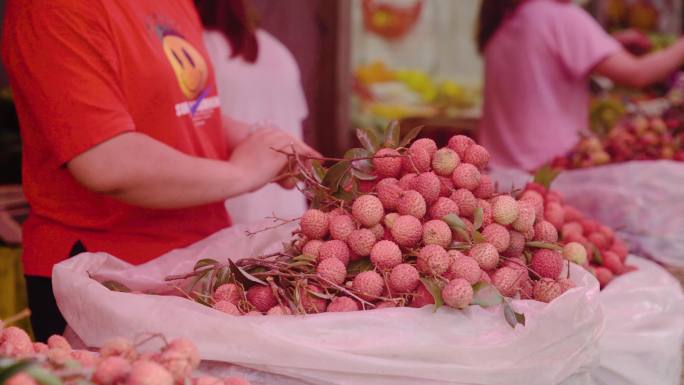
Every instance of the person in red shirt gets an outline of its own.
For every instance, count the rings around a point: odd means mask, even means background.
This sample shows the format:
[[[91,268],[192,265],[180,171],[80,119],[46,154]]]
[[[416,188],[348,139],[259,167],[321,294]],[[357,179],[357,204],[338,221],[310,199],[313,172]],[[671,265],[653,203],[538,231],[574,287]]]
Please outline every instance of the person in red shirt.
[[[82,250],[107,252],[135,264],[146,262],[172,249],[185,246],[231,224],[222,203],[227,198],[253,191],[279,177],[287,164],[287,159],[271,148],[291,148],[307,154],[317,154],[300,141],[274,128],[250,131],[247,126],[221,116],[214,76],[202,38],[203,31],[192,0],[136,1],[10,0],[6,6],[2,40],[2,59],[7,70],[20,122],[23,145],[23,186],[32,211],[24,226],[24,265],[34,328],[39,341],[63,330],[64,323],[54,302],[49,278],[54,264]]]

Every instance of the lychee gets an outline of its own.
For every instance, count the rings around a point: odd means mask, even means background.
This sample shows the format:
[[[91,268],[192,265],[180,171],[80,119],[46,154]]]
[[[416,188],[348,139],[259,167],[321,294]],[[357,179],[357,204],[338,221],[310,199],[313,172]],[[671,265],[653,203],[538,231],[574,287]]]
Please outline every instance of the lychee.
[[[447,272],[446,277],[450,279],[461,278],[466,280],[471,284],[477,283],[481,277],[481,270],[476,260],[468,256],[461,256],[453,260],[452,263]]]
[[[352,205],[352,214],[355,219],[365,227],[369,227],[373,226],[381,221],[384,215],[384,209],[380,200],[376,197],[372,195],[361,195],[356,199]]]
[[[516,294],[519,288],[521,280],[527,275],[526,271],[509,267],[500,267],[491,277],[492,281],[494,285],[503,296],[512,297]]]
[[[422,239],[425,245],[435,244],[445,248],[452,242],[452,231],[448,224],[442,220],[434,219],[423,224]]]
[[[319,261],[330,258],[334,258],[338,259],[344,263],[342,264],[348,265],[350,258],[350,252],[348,247],[346,243],[342,241],[338,240],[330,240],[324,242],[319,248]]]
[[[383,279],[376,271],[366,271],[357,275],[354,279],[352,285],[353,291],[360,297],[368,301],[374,300],[382,294],[385,284]]]
[[[15,374],[11,375],[11,377],[7,378],[3,385],[38,385],[38,382],[34,378],[24,372],[20,372]]]
[[[534,208],[535,214],[535,220],[542,220],[544,217],[544,199],[541,194],[535,191],[531,190],[527,190],[521,195],[520,201],[527,201],[531,203]]]
[[[563,248],[563,255],[566,259],[579,265],[584,265],[587,261],[587,253],[585,248],[580,243],[574,242],[568,242]]]
[[[377,242],[378,241],[382,239],[383,239],[385,233],[385,229],[383,225],[380,223],[376,225],[369,228],[369,229],[374,236]]]
[[[353,231],[349,237],[347,242],[351,250],[357,255],[362,257],[370,255],[371,250],[373,246],[376,242],[376,236],[371,230],[367,229],[359,229]],[[384,235],[384,229],[383,232]]]
[[[358,311],[359,307],[358,303],[351,298],[344,296],[339,297],[335,297],[328,305],[326,311],[329,312],[341,312]]]
[[[509,234],[510,241],[509,246],[503,253],[504,256],[510,258],[516,258],[522,256],[524,250],[525,244],[525,239],[523,235],[519,232],[515,231],[510,231]]]
[[[563,258],[561,254],[555,251],[547,249],[539,249],[534,252],[531,262],[530,268],[542,277],[554,279],[558,278],[563,268]]]
[[[232,315],[237,316],[241,315],[241,313],[235,304],[225,300],[220,300],[216,302],[215,302],[213,306],[213,308],[224,313]]]
[[[473,165],[479,169],[485,168],[489,162],[490,156],[487,150],[482,146],[477,144],[473,144],[466,149],[463,159],[464,162],[469,163]]]
[[[402,215],[410,215],[415,217],[419,219],[423,217],[426,213],[426,204],[425,200],[422,195],[418,192],[414,190],[407,190],[400,193],[400,198],[397,205],[397,212]]]
[[[213,297],[214,302],[223,301],[227,301],[235,305],[241,300],[242,296],[242,291],[236,284],[232,283],[221,284],[214,292]]]
[[[263,316],[263,313],[256,310],[252,310],[244,314],[244,316]]]
[[[431,293],[430,293],[422,282],[419,282],[415,292],[411,300],[410,307],[421,308],[427,305],[433,304],[435,303],[434,298]]]
[[[388,282],[390,289],[400,294],[409,293],[416,289],[420,281],[419,273],[416,268],[409,264],[402,263],[395,266],[391,271]]]
[[[186,338],[180,338],[171,342],[163,351],[159,358],[159,362],[172,376],[178,385],[184,384],[186,379],[191,375],[193,370],[199,366],[200,359],[198,350],[192,342]]]
[[[469,220],[462,217],[461,216],[461,221],[462,221],[465,228],[465,232],[467,236],[467,234],[472,234],[473,228],[473,223]],[[470,239],[455,231],[453,233],[453,237],[454,241],[461,242],[470,242]]]
[[[559,203],[551,202],[546,204],[545,208],[544,213],[545,220],[551,223],[557,229],[561,229],[565,221],[564,218],[564,209]]]
[[[482,199],[478,199],[478,201],[477,205],[482,211],[482,225],[486,227],[487,226],[493,223],[493,213],[491,204],[486,200]]]
[[[406,157],[402,158],[402,170],[409,173],[412,172],[424,172],[428,171],[431,165],[431,155],[427,149],[419,147],[415,147],[412,145],[405,153]]]
[[[464,135],[455,135],[449,139],[448,143],[448,147],[453,150],[458,154],[460,158],[464,158],[467,148],[475,143],[473,139]]]
[[[47,343],[47,344],[50,349],[55,348],[59,348],[64,349],[68,351],[72,350],[72,348],[70,344],[63,336],[59,335],[53,335],[48,338]]]
[[[610,245],[604,234],[603,234],[599,232],[594,232],[590,234],[589,234],[587,238],[589,242],[593,243],[599,250],[603,250],[608,248]]]
[[[517,219],[519,212],[518,202],[512,197],[508,195],[501,195],[491,199],[493,221],[503,225],[510,225]]]
[[[459,210],[461,216],[472,218],[473,215],[478,203],[477,199],[472,192],[466,189],[458,189],[451,195],[450,199],[457,203]]]
[[[325,282],[331,282],[335,284],[339,285],[343,284],[346,278],[347,273],[345,265],[337,258],[329,258],[323,260],[319,262],[316,268],[316,272],[317,276],[321,278]]]
[[[223,381],[223,380],[210,376],[202,376],[194,379],[194,380],[191,385],[225,385]]]
[[[258,310],[261,312],[265,312],[277,304],[277,300],[270,286],[259,285],[255,285],[248,289],[246,295],[247,300]]]
[[[619,256],[615,253],[610,251],[605,251],[602,255],[603,266],[610,270],[614,275],[619,275],[623,274],[624,270],[624,265],[622,261]]]
[[[376,152],[372,160],[372,162],[375,174],[381,177],[397,177],[401,171],[402,163],[402,159],[400,154],[396,149],[384,148]]]
[[[323,294],[323,290],[317,286],[316,286],[310,284],[305,287],[300,287],[299,293],[302,307],[303,307],[306,313],[320,313],[324,312],[327,306],[327,300],[319,297],[311,293]]]
[[[126,378],[131,370],[131,365],[129,361],[119,356],[112,356],[101,359],[97,365],[92,378],[95,383],[99,385],[114,385],[123,382]]]
[[[380,270],[389,270],[396,266],[402,262],[402,253],[398,245],[391,241],[385,240],[381,240],[374,245],[370,253],[370,258],[373,265]]]
[[[608,268],[599,266],[594,268],[594,273],[596,277],[600,284],[600,287],[603,288],[614,278],[614,275]]]
[[[399,201],[400,193],[404,190],[399,184],[398,180],[394,178],[383,178],[376,186],[376,190],[378,198],[381,202],[385,210],[394,210]]]
[[[445,249],[440,246],[432,244],[433,245],[427,245],[421,248],[417,257],[417,267],[419,271],[429,274],[440,274],[446,271],[451,261]],[[433,264],[440,270],[441,265],[446,265],[443,272],[433,272],[430,268],[429,262],[430,258],[434,260]]]
[[[535,232],[534,227],[530,229],[527,232],[523,233],[524,239],[527,241],[532,241],[535,237]]]
[[[174,385],[174,380],[171,374],[162,366],[156,362],[145,360],[140,360],[133,363],[130,373],[126,381],[126,385]]]
[[[40,342],[34,342],[33,345],[34,350],[36,354],[46,354],[49,349],[48,345],[44,343]],[[1,330],[0,333],[2,333]]]
[[[594,233],[598,233],[600,228],[600,224],[595,220],[586,218],[579,221],[583,228],[583,234],[588,237],[590,234]]]
[[[614,239],[614,232],[610,227],[603,225],[602,224],[599,228],[599,232],[604,235],[604,236],[609,244],[613,244],[612,243]]]
[[[449,198],[443,197],[439,197],[436,202],[431,205],[429,210],[429,214],[432,219],[443,219],[446,215],[451,214],[459,215],[459,208],[458,204]]]
[[[492,244],[488,243],[480,243],[473,246],[469,252],[468,255],[476,260],[481,269],[486,270],[490,270],[494,269],[497,265],[499,260],[499,255],[496,249]]]
[[[34,354],[33,344],[29,336],[24,330],[13,326],[11,326],[4,329],[0,330],[0,356],[5,356],[17,358],[25,358]]]
[[[351,233],[356,227],[353,220],[350,216],[346,215],[339,215],[330,219],[329,224],[330,230],[330,236],[334,239],[344,241],[346,241]]]
[[[564,293],[569,290],[576,287],[575,283],[571,280],[568,278],[561,278],[556,281],[559,283],[561,290],[561,294]]]
[[[534,283],[533,294],[533,298],[539,301],[549,303],[559,296],[561,295],[562,290],[560,284],[554,280],[549,278],[542,278]]]
[[[617,238],[615,238],[612,245],[611,244],[610,250],[618,255],[623,262],[626,258],[628,254],[628,249],[626,245],[621,239]]]
[[[421,138],[416,140],[411,144],[410,148],[419,148],[425,150],[430,156],[431,157],[435,154],[438,149],[438,148],[435,141],[429,138]]]
[[[583,230],[581,224],[577,222],[567,222],[562,225],[561,229],[561,233],[562,237],[564,240],[572,235],[582,236]]]
[[[138,354],[132,342],[124,338],[119,337],[115,337],[106,341],[100,349],[100,356],[104,358],[112,356],[119,356],[131,361],[137,358]]]
[[[417,175],[416,173],[408,173],[403,175],[400,179],[398,183],[402,190],[409,190],[413,188],[413,182]]]
[[[452,175],[452,179],[456,188],[464,188],[468,190],[475,190],[479,186],[481,177],[480,173],[476,167],[468,163],[462,163],[457,166]]]
[[[302,249],[302,253],[311,256],[316,257],[317,260],[319,256],[319,249],[320,247],[323,243],[323,241],[316,239],[309,241],[305,243]]]
[[[488,283],[490,284],[492,283],[490,275],[485,271],[483,269],[481,272],[480,282]]]
[[[321,239],[328,234],[329,224],[328,215],[320,210],[314,209],[309,209],[304,214],[300,220],[300,225],[302,233],[309,239]]]
[[[511,226],[516,230],[522,233],[529,231],[533,226],[535,222],[535,212],[534,203],[530,200],[518,200],[518,206],[519,210],[517,219],[513,222]]]
[[[509,247],[511,239],[509,231],[503,226],[496,223],[493,223],[486,226],[482,232],[482,234],[485,240],[496,248],[497,252],[502,253]]]
[[[521,300],[522,299],[533,299],[534,297],[534,285],[532,280],[528,277],[523,277],[520,281],[519,290]]]
[[[402,215],[396,219],[392,227],[391,232],[393,238],[398,245],[405,247],[413,247],[421,240],[422,234],[422,225],[419,219],[410,215]]]
[[[447,177],[439,176],[440,184],[440,197],[449,197],[452,193],[454,190],[454,186],[453,181],[451,178],[451,176]]]
[[[431,172],[425,172],[420,174],[414,179],[413,184],[413,189],[422,195],[426,203],[430,204],[434,202],[439,198],[441,190],[441,184],[439,179],[435,173]]]
[[[547,242],[554,243],[558,241],[558,233],[555,227],[549,222],[544,220],[539,222],[534,225],[534,240],[543,242]]]
[[[473,298],[473,290],[471,284],[467,281],[459,277],[448,282],[442,290],[442,296],[445,304],[453,308],[462,309],[469,305]]]
[[[454,151],[448,148],[441,148],[434,153],[432,160],[432,168],[437,175],[444,176],[451,176],[454,170],[460,163],[460,158],[458,154]]]
[[[401,215],[395,212],[391,212],[391,213],[386,214],[384,218],[383,219],[383,224],[384,224],[386,228],[390,229],[394,226],[394,221]]]
[[[584,218],[584,214],[583,214],[577,209],[569,205],[563,205],[564,213],[564,218],[566,222],[580,221]]]
[[[292,315],[292,311],[288,308],[284,306],[280,305],[276,305],[267,311],[266,315],[269,316],[275,316]]]
[[[489,175],[483,174],[481,177],[479,186],[472,192],[477,198],[482,199],[488,199],[492,197],[495,192],[495,188],[494,183]]]

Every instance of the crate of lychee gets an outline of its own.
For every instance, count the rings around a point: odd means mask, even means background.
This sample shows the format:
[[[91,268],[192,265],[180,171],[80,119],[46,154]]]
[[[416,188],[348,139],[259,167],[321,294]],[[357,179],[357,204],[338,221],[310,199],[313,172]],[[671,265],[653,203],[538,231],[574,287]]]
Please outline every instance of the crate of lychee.
[[[351,149],[342,159],[310,159],[291,152],[293,172],[302,178],[302,190],[313,206],[298,220],[273,219],[272,225],[230,228],[186,249],[177,250],[147,264],[133,267],[107,254],[84,254],[55,266],[54,285],[59,305],[71,327],[90,346],[100,346],[109,335],[134,335],[147,332],[191,336],[204,359],[235,364],[324,384],[421,384],[586,383],[589,369],[596,365],[597,345],[604,319],[598,301],[599,285],[592,275],[563,256],[571,256],[558,241],[558,230],[538,213],[535,198],[496,192],[490,178],[484,172],[489,156],[485,149],[463,136],[455,136],[441,149],[429,138],[410,143],[417,129],[399,141],[397,126],[390,126],[381,140],[368,130],[358,133],[364,148]]]

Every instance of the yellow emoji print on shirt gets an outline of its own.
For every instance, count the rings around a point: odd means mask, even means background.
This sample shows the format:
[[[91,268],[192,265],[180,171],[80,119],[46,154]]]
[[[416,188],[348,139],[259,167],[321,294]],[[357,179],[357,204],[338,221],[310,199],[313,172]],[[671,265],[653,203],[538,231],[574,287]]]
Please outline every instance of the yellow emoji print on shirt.
[[[165,32],[162,39],[163,50],[175,73],[181,90],[186,97],[191,100],[197,98],[204,89],[206,85],[208,74],[208,70],[206,62],[204,58],[191,43],[181,36],[174,32]]]

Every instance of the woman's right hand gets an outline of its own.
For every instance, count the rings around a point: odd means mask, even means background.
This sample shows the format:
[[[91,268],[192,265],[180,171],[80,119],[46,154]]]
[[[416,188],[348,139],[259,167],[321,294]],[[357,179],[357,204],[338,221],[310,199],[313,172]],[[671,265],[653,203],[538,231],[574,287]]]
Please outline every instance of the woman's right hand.
[[[235,147],[230,158],[230,162],[243,172],[244,180],[248,183],[250,192],[256,190],[277,178],[288,166],[288,155],[275,151],[280,150],[290,152],[295,151],[300,155],[320,157],[320,154],[298,139],[281,130],[274,128],[263,128],[255,131]],[[285,187],[293,187],[293,183],[284,183]]]

